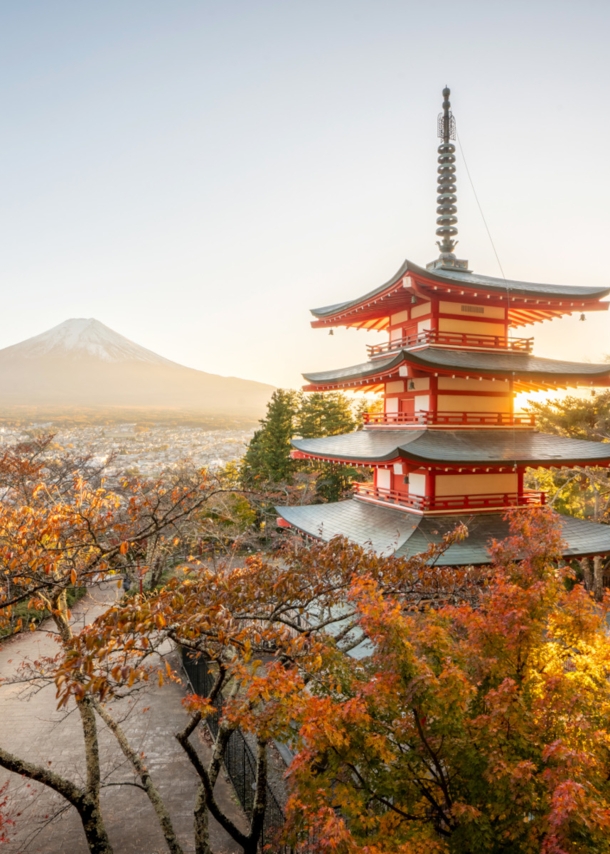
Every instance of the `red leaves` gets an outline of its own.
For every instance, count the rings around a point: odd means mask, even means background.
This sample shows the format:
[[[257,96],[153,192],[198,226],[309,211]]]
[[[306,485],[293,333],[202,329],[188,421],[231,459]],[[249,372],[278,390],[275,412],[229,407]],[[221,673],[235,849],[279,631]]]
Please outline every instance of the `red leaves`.
[[[291,778],[296,786],[290,805],[291,826],[297,835],[312,827],[320,835],[320,851],[388,852],[445,849],[445,838],[453,851],[488,850],[536,851],[557,854],[606,850],[610,831],[610,644],[602,613],[580,587],[567,593],[555,563],[558,536],[548,513],[515,516],[509,543],[496,547],[494,573],[473,602],[419,613],[406,612],[399,598],[386,595],[382,579],[356,578],[349,596],[371,645],[367,658],[349,663],[335,658],[326,696],[312,696],[307,702],[300,732],[302,749],[293,766]]]

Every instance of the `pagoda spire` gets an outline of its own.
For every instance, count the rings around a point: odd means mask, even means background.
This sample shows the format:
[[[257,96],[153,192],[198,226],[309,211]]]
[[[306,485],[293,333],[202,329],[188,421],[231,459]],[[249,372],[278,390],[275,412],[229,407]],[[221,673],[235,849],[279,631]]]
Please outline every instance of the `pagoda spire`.
[[[445,268],[467,270],[469,262],[457,259],[453,252],[457,242],[457,210],[455,153],[456,149],[452,141],[456,139],[456,125],[449,98],[451,90],[446,86],[443,90],[443,111],[438,115],[437,130],[441,142],[438,148],[438,167],[437,224],[436,235],[441,239],[437,241],[440,251],[439,259],[427,265],[428,269]]]

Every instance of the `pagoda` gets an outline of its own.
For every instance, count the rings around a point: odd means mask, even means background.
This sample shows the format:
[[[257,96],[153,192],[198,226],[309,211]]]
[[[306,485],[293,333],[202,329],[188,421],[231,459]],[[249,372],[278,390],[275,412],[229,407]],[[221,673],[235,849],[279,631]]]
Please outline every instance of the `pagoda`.
[[[446,87],[438,127],[438,258],[424,268],[406,260],[391,279],[360,297],[313,310],[313,328],[350,327],[388,331],[387,342],[368,347],[368,361],[353,366],[305,375],[305,391],[358,390],[383,394],[383,412],[364,415],[364,429],[350,434],[293,441],[293,457],[367,467],[373,471],[372,482],[356,484],[353,498],[335,503],[277,508],[279,524],[326,541],[339,534],[382,553],[406,556],[420,553],[462,521],[468,526],[468,538],[451,546],[442,558],[447,565],[483,564],[489,562],[488,543],[508,534],[507,507],[544,505],[546,494],[525,489],[524,476],[527,467],[610,466],[610,444],[571,439],[537,432],[533,415],[514,413],[515,393],[610,386],[610,364],[576,363],[533,356],[533,338],[512,336],[512,330],[572,313],[607,310],[610,288],[541,284],[500,279],[475,273],[454,254],[457,234],[455,124]],[[560,515],[567,556],[584,557],[610,553],[610,526]]]

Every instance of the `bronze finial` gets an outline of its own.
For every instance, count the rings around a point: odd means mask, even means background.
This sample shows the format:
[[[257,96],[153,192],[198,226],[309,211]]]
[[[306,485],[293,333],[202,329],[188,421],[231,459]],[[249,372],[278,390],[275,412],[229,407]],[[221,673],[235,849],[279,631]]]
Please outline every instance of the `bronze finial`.
[[[427,267],[446,267],[467,270],[468,266],[467,261],[458,261],[452,252],[457,244],[455,238],[458,232],[457,225],[457,202],[455,178],[456,168],[455,146],[452,141],[456,139],[456,123],[450,108],[450,89],[446,86],[443,90],[443,111],[438,115],[437,130],[438,137],[442,140],[438,148],[438,167],[437,224],[436,235],[441,239],[437,241],[440,251],[439,259]]]

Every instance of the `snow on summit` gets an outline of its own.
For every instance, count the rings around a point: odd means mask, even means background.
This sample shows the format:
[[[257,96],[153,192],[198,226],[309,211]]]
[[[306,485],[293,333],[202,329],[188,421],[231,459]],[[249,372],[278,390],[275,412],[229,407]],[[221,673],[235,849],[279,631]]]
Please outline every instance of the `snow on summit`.
[[[19,358],[58,357],[78,359],[87,356],[107,362],[143,362],[167,365],[177,364],[129,340],[94,318],[77,318],[67,320],[41,334],[1,350],[0,355]]]

